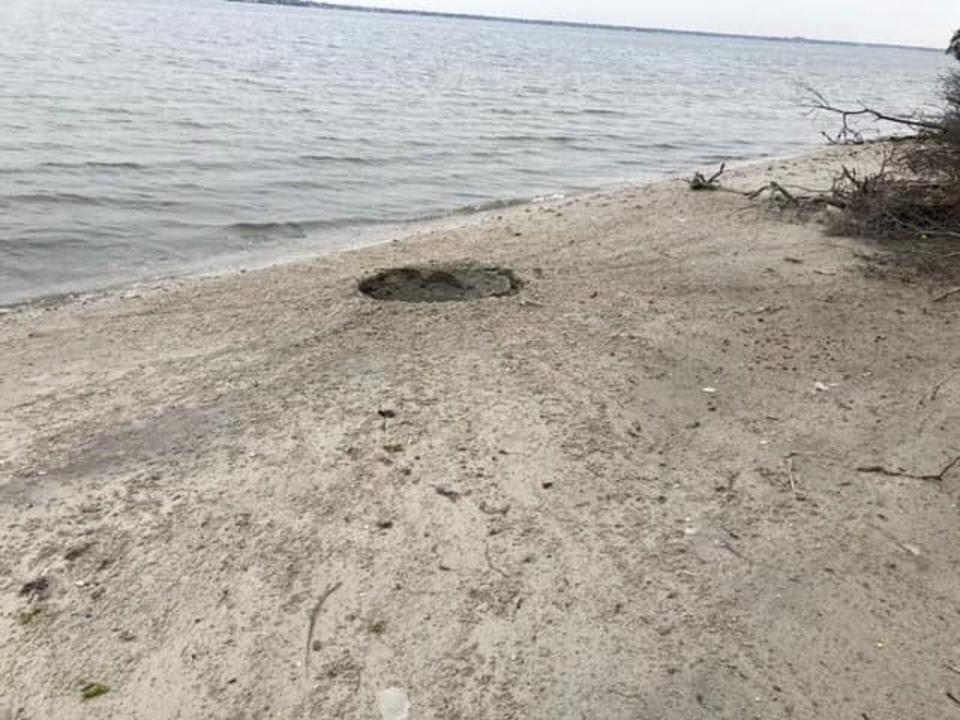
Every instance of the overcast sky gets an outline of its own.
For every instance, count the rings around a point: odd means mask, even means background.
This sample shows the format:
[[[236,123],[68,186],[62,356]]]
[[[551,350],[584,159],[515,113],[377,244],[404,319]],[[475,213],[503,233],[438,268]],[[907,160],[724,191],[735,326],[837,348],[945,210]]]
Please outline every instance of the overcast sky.
[[[960,0],[562,0],[548,4],[540,0],[354,0],[356,4],[438,11],[544,18],[668,28],[751,34],[821,38],[945,47],[954,30],[960,26]]]

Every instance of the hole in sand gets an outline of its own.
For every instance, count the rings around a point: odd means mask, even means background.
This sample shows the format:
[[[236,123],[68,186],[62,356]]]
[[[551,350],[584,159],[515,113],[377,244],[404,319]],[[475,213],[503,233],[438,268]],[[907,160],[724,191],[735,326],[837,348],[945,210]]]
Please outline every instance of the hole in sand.
[[[371,298],[383,301],[416,302],[445,302],[474,300],[486,297],[498,297],[515,294],[522,286],[522,281],[509,269],[490,266],[468,265],[455,266],[409,267],[389,269],[362,280],[359,285],[360,291]]]

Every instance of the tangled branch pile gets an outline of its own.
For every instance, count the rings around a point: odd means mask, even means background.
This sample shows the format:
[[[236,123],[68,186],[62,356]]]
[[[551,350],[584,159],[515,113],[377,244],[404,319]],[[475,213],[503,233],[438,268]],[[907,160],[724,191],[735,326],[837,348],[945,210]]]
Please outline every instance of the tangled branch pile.
[[[831,105],[823,95],[808,87],[810,111],[830,113],[840,117],[841,127],[835,136],[825,135],[831,144],[865,144],[862,121],[885,127],[895,126],[908,132],[887,138],[879,148],[882,158],[879,169],[868,174],[843,166],[827,192],[788,187],[774,181],[754,191],[740,193],[752,199],[760,199],[782,211],[791,208],[803,214],[828,210],[828,229],[836,233],[894,241],[888,248],[914,258],[916,269],[937,274],[960,275],[960,70],[954,69],[943,78],[942,93],[943,109],[934,115],[892,115],[867,106],[844,108]],[[695,191],[723,189],[719,181],[726,168],[722,167],[710,177],[698,172],[688,181],[690,189]],[[960,34],[958,30],[947,52],[960,61]],[[960,289],[954,289],[947,295],[954,296]]]
[[[841,143],[863,143],[863,137],[851,122],[852,118],[864,116],[908,129],[912,133],[906,140],[888,146],[881,168],[873,174],[859,174],[845,166],[835,180],[828,199],[831,205],[841,210],[834,216],[833,229],[838,232],[882,239],[924,241],[932,241],[951,258],[960,255],[960,233],[960,70],[952,70],[943,80],[942,96],[944,107],[940,115],[907,117],[889,115],[870,108],[847,109],[831,106],[820,94],[814,94],[813,109],[841,115],[841,132],[830,141]],[[952,43],[951,48],[955,47],[960,61],[960,44]]]

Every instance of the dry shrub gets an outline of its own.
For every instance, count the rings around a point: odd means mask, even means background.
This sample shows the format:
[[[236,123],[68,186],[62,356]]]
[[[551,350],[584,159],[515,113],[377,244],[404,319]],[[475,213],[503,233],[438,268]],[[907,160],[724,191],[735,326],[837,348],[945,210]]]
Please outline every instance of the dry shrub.
[[[862,176],[845,167],[834,182],[829,204],[838,210],[832,215],[831,228],[834,232],[888,241],[887,247],[916,256],[924,270],[960,272],[960,71],[953,71],[944,78],[942,95],[945,105],[941,116],[912,125],[917,134],[907,141],[890,144],[885,151],[880,171]]]

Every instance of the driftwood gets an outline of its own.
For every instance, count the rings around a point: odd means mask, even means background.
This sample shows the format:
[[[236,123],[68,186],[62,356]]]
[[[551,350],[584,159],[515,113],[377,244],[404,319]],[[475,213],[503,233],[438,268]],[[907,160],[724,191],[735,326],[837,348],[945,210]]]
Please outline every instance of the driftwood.
[[[708,178],[700,172],[695,172],[692,178],[688,181],[690,189],[694,191],[715,190],[720,188],[718,181],[725,171],[725,163],[720,166],[718,171]]]

